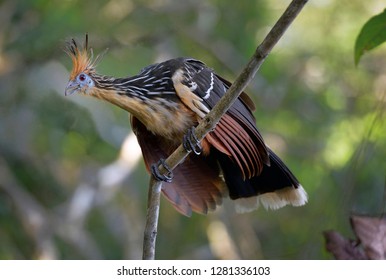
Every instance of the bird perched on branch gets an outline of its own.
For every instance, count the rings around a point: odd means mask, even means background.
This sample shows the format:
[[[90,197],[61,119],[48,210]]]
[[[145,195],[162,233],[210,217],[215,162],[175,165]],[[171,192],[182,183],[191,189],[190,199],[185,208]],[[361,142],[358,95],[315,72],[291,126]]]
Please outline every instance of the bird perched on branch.
[[[265,143],[255,124],[255,120],[253,115],[254,105],[251,99],[243,92],[211,132],[200,142],[195,138],[194,127],[198,124],[225,93],[231,84],[215,73],[202,62],[192,58],[177,58],[145,67],[135,76],[119,78],[98,74],[95,69],[101,55],[94,59],[92,50],[88,46],[88,35],[82,47],[73,40],[69,42],[66,50],[74,63],[64,95],[79,93],[107,101],[129,112],[131,116],[131,124],[142,151],[147,170],[152,172],[156,179],[165,181],[162,192],[178,211],[189,216],[192,211],[202,213],[213,210],[222,202],[222,198],[227,195],[237,203],[237,211],[243,212],[255,209],[260,203],[266,208],[277,209],[286,205],[301,206],[307,202],[307,194],[296,178],[281,160]],[[187,150],[195,152],[171,173],[166,175],[159,174],[158,163],[164,164],[163,160],[182,143]]]

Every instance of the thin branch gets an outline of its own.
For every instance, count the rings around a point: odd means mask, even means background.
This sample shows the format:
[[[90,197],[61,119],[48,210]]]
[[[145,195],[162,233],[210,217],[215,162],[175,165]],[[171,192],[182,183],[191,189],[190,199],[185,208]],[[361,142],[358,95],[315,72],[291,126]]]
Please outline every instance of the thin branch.
[[[277,43],[308,1],[309,0],[293,0],[263,41],[258,47],[248,63],[226,93],[206,116],[200,122],[195,130],[197,138],[202,141],[206,134],[213,130],[221,118],[232,105],[253,78],[260,67],[272,49]],[[148,211],[144,237],[144,246],[143,259],[154,259],[155,255],[155,246],[160,200],[160,195],[162,184],[151,179],[150,183]],[[172,170],[185,160],[189,153],[181,145],[166,159],[166,163]],[[158,166],[162,175],[168,172],[161,166]],[[151,248],[151,250],[145,250],[145,248]]]
[[[150,182],[148,205],[147,213],[146,222],[144,233],[143,254],[143,260],[153,260],[155,256],[155,248],[157,232],[158,222],[160,203],[160,199],[162,186],[162,182],[158,181],[151,177]]]

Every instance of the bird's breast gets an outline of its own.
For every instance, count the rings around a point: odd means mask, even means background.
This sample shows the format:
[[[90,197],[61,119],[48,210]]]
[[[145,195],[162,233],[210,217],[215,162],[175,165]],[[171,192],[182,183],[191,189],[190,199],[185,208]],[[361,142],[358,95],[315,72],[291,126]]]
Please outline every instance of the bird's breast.
[[[115,93],[105,90],[94,90],[91,95],[109,102],[127,111],[140,120],[146,127],[150,131],[154,134],[167,139],[180,142],[187,129],[197,124],[197,115],[183,104],[178,98],[167,98],[159,96],[148,97],[144,96],[131,96]]]
[[[145,125],[147,129],[156,135],[159,135],[169,140],[181,142],[183,136],[189,128],[197,124],[197,115],[189,109],[182,103],[179,101],[174,101],[159,98],[145,101],[146,105],[144,107],[145,112],[143,112],[137,116]]]

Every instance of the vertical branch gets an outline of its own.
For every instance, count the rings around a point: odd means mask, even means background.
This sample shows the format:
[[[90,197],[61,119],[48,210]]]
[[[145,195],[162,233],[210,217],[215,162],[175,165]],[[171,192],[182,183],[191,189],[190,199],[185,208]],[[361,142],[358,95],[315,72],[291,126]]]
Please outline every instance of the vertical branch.
[[[245,67],[225,94],[207,115],[200,122],[195,131],[197,138],[202,141],[206,134],[213,130],[221,118],[232,105],[253,78],[265,59],[273,48],[277,43],[308,1],[309,0],[293,0],[257,49]],[[157,232],[157,228],[160,203],[160,194],[163,183],[156,182],[153,178],[150,180],[149,201],[144,237],[144,248],[143,259],[154,259],[155,251],[155,244]],[[189,154],[181,145],[164,161],[172,170],[182,163]],[[159,166],[160,173],[163,174],[167,173],[163,166]]]
[[[142,260],[153,260],[155,257],[155,248],[156,242],[158,221],[160,204],[160,199],[162,186],[162,182],[158,181],[151,177],[150,181],[147,213],[146,219],[146,223],[144,233],[143,253]]]

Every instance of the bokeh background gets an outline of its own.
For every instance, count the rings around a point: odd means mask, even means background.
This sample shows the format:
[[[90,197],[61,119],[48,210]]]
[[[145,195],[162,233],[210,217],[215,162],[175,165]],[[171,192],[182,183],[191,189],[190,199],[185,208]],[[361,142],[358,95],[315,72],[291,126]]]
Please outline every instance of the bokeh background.
[[[117,76],[133,75],[148,64],[179,56],[191,56],[203,61],[232,82],[289,2],[280,0],[209,1],[147,0],[35,0],[29,1],[1,0],[0,5],[0,259],[141,259],[149,178],[130,128],[127,113],[109,104],[82,96],[65,97],[64,93],[72,63],[63,51],[66,41],[74,37],[82,41],[86,32],[96,54],[109,49],[97,68],[100,73]],[[189,218],[182,216],[163,198],[161,205],[156,258],[161,259],[331,259],[324,247],[323,230],[335,229],[348,237],[352,237],[348,216],[351,212],[378,215],[385,209],[386,148],[386,46],[382,46],[364,56],[355,68],[353,49],[356,37],[365,22],[386,7],[384,1],[321,0],[310,1],[265,62],[247,91],[255,102],[257,124],[267,142],[289,165],[309,194],[309,204],[301,208],[286,207],[277,211],[258,210],[249,214],[237,215],[228,200],[216,211],[205,216],[196,214]]]

